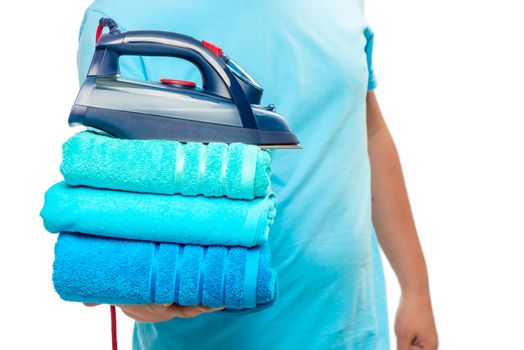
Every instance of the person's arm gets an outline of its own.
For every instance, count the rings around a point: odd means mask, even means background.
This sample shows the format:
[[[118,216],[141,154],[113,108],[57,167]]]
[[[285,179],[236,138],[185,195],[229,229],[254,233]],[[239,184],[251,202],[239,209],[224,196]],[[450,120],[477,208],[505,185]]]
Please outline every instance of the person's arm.
[[[401,290],[401,298],[395,321],[395,331],[397,338],[397,346],[399,350],[411,350],[413,346],[425,349],[436,349],[438,345],[437,333],[430,298],[428,278],[424,257],[418,238],[410,206],[399,159],[396,148],[383,118],[374,92],[370,90],[367,96],[367,116],[368,150],[371,165],[372,205],[373,222],[380,245],[397,276]]]

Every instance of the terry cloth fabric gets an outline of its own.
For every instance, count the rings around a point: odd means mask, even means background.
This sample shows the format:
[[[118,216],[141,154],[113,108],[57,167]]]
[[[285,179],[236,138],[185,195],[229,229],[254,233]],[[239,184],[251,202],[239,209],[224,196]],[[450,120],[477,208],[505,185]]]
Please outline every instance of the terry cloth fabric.
[[[197,196],[193,197],[178,195],[147,194],[121,191],[105,190],[86,187],[73,187],[61,182],[54,185],[46,192],[44,206],[41,212],[46,229],[53,233],[64,231],[78,232],[118,238],[206,245],[237,245],[250,247],[267,241],[270,227],[274,220],[276,199],[274,194],[270,193],[265,197],[252,200],[246,200]]]
[[[77,134],[64,143],[61,170],[65,180],[70,185],[84,185],[92,187],[151,193],[217,196],[226,196],[231,198],[248,199],[266,196],[270,190],[270,167],[271,159],[270,152],[253,145],[237,143],[211,143],[207,144],[191,142],[187,143],[162,140],[136,140],[118,139],[105,134],[85,131]]]
[[[275,300],[277,279],[275,271],[271,269],[268,244],[252,248],[234,247],[185,245],[124,240],[73,233],[64,232],[59,235],[55,248],[55,259],[53,267],[53,281],[55,289],[62,299],[69,301],[112,304],[126,304],[175,303],[188,306],[197,305],[216,307],[226,305],[228,309],[233,310],[267,306]]]

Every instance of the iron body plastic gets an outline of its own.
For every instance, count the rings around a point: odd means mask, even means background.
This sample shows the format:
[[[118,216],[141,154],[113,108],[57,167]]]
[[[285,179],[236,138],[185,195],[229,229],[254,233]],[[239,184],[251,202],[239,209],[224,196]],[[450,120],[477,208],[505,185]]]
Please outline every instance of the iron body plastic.
[[[230,57],[223,55],[221,49],[213,45],[182,34],[158,31],[136,31],[122,32],[114,29],[99,37],[89,71],[70,113],[69,125],[82,125],[103,131],[118,138],[133,139],[161,139],[188,142],[239,142],[269,147],[297,148],[299,141],[282,116],[277,113],[273,104],[266,107],[260,106],[263,90],[257,82],[234,61]],[[152,56],[167,56],[183,59],[195,65],[201,73],[202,87],[196,87],[193,83],[165,78],[160,82],[131,80],[120,76],[119,59],[125,55]]]

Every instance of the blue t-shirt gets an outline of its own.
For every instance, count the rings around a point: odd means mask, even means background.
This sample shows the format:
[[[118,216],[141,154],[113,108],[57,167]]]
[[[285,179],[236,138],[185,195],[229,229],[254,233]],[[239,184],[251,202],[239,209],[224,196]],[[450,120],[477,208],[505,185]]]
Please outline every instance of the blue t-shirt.
[[[363,14],[363,0],[301,1],[256,0],[196,1],[163,0],[149,1],[127,0],[97,0],[88,9],[81,28],[78,59],[80,80],[85,77],[94,49],[94,37],[98,20],[102,15],[114,18],[123,30],[153,29],[184,33],[216,44],[245,68],[265,89],[262,103],[274,103],[302,142],[303,150],[272,150],[272,186],[278,197],[277,215],[270,237],[273,265],[279,275],[279,295],[273,307],[240,317],[220,312],[201,315],[193,319],[175,319],[160,324],[136,323],[134,335],[134,349],[275,349],[389,349],[386,300],[382,267],[371,216],[371,190],[366,125],[366,93],[376,85],[371,64],[372,34]],[[161,77],[199,81],[198,73],[191,65],[175,59],[130,57],[122,60],[122,76],[158,81]]]

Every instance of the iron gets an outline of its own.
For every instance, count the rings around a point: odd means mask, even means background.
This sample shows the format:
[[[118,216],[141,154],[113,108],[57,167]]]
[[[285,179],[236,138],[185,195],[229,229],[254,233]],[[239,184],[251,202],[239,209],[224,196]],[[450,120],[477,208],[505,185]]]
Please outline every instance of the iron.
[[[300,148],[299,141],[282,116],[276,112],[274,105],[260,106],[263,90],[259,84],[232,59],[224,54],[222,49],[210,43],[183,34],[160,31],[120,31],[116,22],[109,18],[101,18],[96,33],[97,46],[87,76],[81,87],[69,117],[69,124],[73,126],[81,124],[91,129],[100,130],[116,137],[127,139],[161,139],[188,142],[239,142],[258,145],[265,148]],[[119,59],[124,55],[147,56],[169,56],[189,61],[200,70],[203,87],[198,87],[192,82],[164,78],[159,82],[131,80],[120,76]],[[110,32],[102,34],[104,27],[108,27]]]

